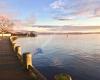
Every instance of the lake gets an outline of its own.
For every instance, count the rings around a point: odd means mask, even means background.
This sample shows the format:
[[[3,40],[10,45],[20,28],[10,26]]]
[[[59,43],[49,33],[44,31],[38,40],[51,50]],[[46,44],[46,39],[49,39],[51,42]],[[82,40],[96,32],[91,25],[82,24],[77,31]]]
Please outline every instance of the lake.
[[[66,35],[39,35],[36,37],[31,38],[31,37],[22,38],[18,38],[15,42],[22,47],[22,53],[27,52],[31,52],[33,55],[33,65],[44,75],[49,79],[47,80],[53,80],[54,76],[55,75],[61,73],[67,73],[71,75],[73,80],[100,80],[100,34],[81,34],[73,35],[69,34],[68,36]]]

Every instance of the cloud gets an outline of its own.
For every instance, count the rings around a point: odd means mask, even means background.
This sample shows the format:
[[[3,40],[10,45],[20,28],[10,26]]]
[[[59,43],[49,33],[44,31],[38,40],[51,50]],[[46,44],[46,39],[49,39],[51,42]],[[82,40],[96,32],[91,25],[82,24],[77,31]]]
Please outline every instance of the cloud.
[[[31,25],[32,27],[33,25],[36,21],[36,17],[33,13],[29,15],[26,19],[26,23]]]
[[[13,21],[16,27],[17,26],[25,26],[23,27],[27,26],[25,27],[33,26],[33,23],[34,25],[36,21],[36,17],[33,15],[29,15],[24,19],[17,19],[13,20]]]
[[[49,28],[48,31],[54,31],[54,32],[57,32],[58,31],[58,32],[67,32],[67,31],[95,31],[95,30],[98,30],[99,31],[100,30],[100,26],[61,26],[59,27],[57,26],[57,27]],[[99,30],[98,29],[99,29]]]
[[[95,13],[97,17],[100,16],[100,8],[97,8],[95,11]]]
[[[17,10],[19,9],[8,0],[0,0],[0,16],[4,16],[8,18],[13,21],[16,26],[19,25],[17,26],[22,26],[20,25],[25,26],[31,26],[36,22],[36,18],[30,11],[29,14],[26,16],[25,17],[23,20],[21,16],[23,16],[20,10]],[[31,13],[31,14],[30,15],[30,13]]]
[[[50,4],[50,6],[54,11],[55,9],[55,12],[53,18],[59,20],[67,20],[78,19],[82,18],[81,19],[87,18],[100,17],[100,0],[55,0],[54,2]]]
[[[63,8],[65,4],[65,3],[60,0],[57,0],[52,3],[50,5],[51,8],[56,9]]]
[[[18,11],[15,11],[11,8],[13,7],[12,4],[11,4],[6,0],[1,0],[0,3],[0,16],[4,16],[10,18],[8,19],[13,19],[19,15]]]
[[[0,12],[0,16],[4,16],[10,19],[11,20],[12,20],[16,19],[19,14],[20,13],[14,12]]]
[[[69,20],[74,20],[75,18],[75,16],[66,16],[60,15],[62,16],[58,16],[54,17],[54,19],[62,21]]]
[[[4,1],[1,0],[0,3],[0,9],[2,10],[3,9],[10,8],[11,7],[9,3],[8,2],[4,0]]]

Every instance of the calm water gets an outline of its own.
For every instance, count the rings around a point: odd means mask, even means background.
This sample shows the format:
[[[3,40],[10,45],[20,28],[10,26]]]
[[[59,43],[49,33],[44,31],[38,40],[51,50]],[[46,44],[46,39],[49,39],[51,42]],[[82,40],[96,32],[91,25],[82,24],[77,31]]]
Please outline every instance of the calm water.
[[[33,38],[20,38],[16,40],[17,44],[22,46],[22,52],[31,52],[33,55],[33,63],[37,68],[42,73],[49,79],[47,80],[53,80],[54,75],[60,73],[67,73],[71,75],[73,79],[74,80],[100,80],[100,34],[86,34],[82,35],[69,35],[67,38],[67,35],[38,35],[37,37]]]

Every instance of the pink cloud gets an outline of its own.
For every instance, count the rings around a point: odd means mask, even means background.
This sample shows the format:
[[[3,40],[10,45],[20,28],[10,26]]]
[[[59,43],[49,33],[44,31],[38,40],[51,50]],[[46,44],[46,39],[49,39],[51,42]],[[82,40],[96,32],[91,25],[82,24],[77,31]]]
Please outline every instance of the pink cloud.
[[[50,7],[54,9],[55,9],[55,13],[57,14],[54,15],[54,19],[63,20],[69,20],[81,18],[81,19],[84,18],[85,18],[100,17],[100,0],[54,0],[54,2],[50,4]],[[56,8],[57,10],[59,12],[56,12]]]
[[[14,12],[13,10],[12,12],[12,4],[10,4],[7,0],[3,0],[1,1],[0,2],[0,16],[4,16],[10,18],[8,19],[13,19],[18,16],[19,12],[18,14],[18,11]]]
[[[21,19],[18,18],[22,15],[20,12],[16,9],[15,8],[13,9],[12,7],[14,6],[13,4],[9,3],[7,0],[2,0],[2,1],[0,1],[0,16],[4,16],[10,19],[11,20],[15,23],[15,25],[29,25],[29,24],[32,24],[33,25],[35,23],[36,20],[35,16],[30,14],[28,15],[28,17],[26,16],[26,19],[21,20]],[[15,9],[15,10],[14,9]]]
[[[5,1],[0,1],[0,9],[5,9],[11,7],[9,3],[8,3],[4,0]]]

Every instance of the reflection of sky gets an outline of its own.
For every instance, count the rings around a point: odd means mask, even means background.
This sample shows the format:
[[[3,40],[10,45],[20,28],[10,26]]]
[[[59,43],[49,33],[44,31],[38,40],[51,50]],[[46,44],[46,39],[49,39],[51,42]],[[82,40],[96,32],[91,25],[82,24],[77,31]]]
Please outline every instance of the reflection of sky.
[[[39,48],[41,48],[43,53],[41,55],[41,53],[33,55],[33,64],[41,71],[47,76],[50,75],[48,76],[52,75],[51,76],[57,73],[65,72],[71,74],[75,79],[76,80],[90,80],[88,79],[95,80],[99,80],[100,78],[99,76],[100,72],[100,54],[99,56],[100,48],[100,35],[98,34],[86,34],[82,35],[70,35],[69,34],[68,39],[66,35],[55,35],[49,43],[42,48],[41,47],[46,41],[47,40],[49,35],[38,35],[38,37],[32,38],[21,38],[16,41],[21,45],[23,50],[22,52],[26,52],[29,51],[34,54],[35,51]],[[26,44],[23,42],[27,42]],[[91,73],[92,72],[94,73]]]

